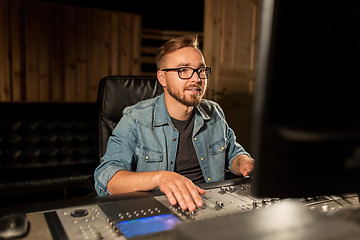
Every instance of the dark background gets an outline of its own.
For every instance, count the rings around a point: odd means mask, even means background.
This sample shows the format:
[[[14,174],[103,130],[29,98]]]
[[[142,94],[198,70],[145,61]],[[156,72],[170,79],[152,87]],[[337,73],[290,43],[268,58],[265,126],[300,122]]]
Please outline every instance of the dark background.
[[[139,14],[142,15],[142,24],[143,28],[150,28],[168,30],[200,31],[203,31],[204,11],[204,0],[193,0],[171,1],[160,0],[154,1],[148,1],[140,0],[142,1],[129,0],[125,1],[121,0],[114,1],[104,0],[41,0],[44,1],[63,4],[81,6],[102,9]]]

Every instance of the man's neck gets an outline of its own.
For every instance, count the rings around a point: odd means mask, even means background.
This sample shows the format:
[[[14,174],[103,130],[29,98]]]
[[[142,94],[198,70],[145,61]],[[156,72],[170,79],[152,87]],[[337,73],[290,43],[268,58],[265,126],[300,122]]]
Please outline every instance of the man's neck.
[[[188,120],[191,115],[193,111],[194,107],[187,106],[179,102],[175,99],[171,97],[169,97],[165,95],[165,103],[170,116],[178,120]]]

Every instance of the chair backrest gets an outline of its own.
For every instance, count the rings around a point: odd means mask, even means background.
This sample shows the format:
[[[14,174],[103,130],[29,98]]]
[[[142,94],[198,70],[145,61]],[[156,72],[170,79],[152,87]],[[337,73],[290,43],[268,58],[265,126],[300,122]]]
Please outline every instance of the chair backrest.
[[[163,92],[163,88],[158,82],[156,77],[132,76],[110,76],[102,78],[99,84],[97,104],[98,104],[99,126],[99,152],[100,158],[105,154],[108,140],[113,130],[121,118],[125,107],[133,105],[140,101],[158,96]]]

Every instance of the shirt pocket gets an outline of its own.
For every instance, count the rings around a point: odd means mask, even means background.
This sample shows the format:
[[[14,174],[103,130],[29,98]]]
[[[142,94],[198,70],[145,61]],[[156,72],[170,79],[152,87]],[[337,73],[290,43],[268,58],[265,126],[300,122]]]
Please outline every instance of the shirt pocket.
[[[225,152],[229,142],[226,138],[222,138],[218,140],[213,142],[213,143],[209,145],[209,152],[211,155],[215,155],[220,154]]]
[[[162,151],[154,150],[140,146],[137,146],[135,150],[135,153],[138,159],[138,161],[143,162],[149,163],[162,162],[163,160],[163,153]]]

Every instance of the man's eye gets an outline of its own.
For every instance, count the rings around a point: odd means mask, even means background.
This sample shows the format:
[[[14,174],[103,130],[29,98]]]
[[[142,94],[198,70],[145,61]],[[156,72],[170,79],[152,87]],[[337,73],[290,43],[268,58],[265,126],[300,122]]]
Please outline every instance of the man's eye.
[[[182,68],[178,71],[185,73],[185,72],[189,72],[191,70],[187,68]]]

